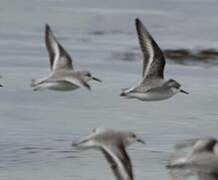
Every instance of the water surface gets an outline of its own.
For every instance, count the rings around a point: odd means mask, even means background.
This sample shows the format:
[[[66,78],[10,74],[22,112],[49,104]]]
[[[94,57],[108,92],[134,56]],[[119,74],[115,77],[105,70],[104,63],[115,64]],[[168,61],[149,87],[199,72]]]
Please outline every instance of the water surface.
[[[86,180],[114,179],[108,165],[101,154],[95,151],[77,152],[71,147],[72,142],[79,137],[88,134],[94,127],[108,127],[125,130],[132,130],[138,133],[147,142],[147,146],[137,145],[130,147],[128,151],[132,158],[135,173],[135,179],[170,179],[164,167],[175,142],[186,138],[204,136],[213,136],[218,137],[217,125],[218,87],[218,66],[196,64],[189,66],[185,66],[168,63],[166,69],[166,77],[172,77],[181,82],[185,90],[189,91],[190,95],[179,94],[166,101],[145,103],[135,100],[127,100],[119,97],[120,90],[134,84],[140,79],[141,69],[141,56],[138,46],[134,25],[134,17],[140,17],[155,38],[163,48],[217,48],[218,37],[217,32],[218,27],[217,22],[218,2],[214,0],[177,0],[155,1],[143,0],[109,1],[91,0],[87,1],[73,0],[22,0],[18,1],[0,1],[0,27],[0,73],[4,76],[1,80],[5,87],[1,89],[0,96],[0,179],[9,180],[41,179]],[[92,83],[93,90],[91,93],[84,89],[72,92],[55,92],[49,91],[33,92],[29,86],[31,79],[47,75],[49,71],[47,54],[44,43],[44,23],[49,23],[60,41],[73,57],[76,69],[87,69],[92,71],[94,75],[102,79],[103,83]],[[133,50],[137,55],[137,61],[122,61],[123,55]]]

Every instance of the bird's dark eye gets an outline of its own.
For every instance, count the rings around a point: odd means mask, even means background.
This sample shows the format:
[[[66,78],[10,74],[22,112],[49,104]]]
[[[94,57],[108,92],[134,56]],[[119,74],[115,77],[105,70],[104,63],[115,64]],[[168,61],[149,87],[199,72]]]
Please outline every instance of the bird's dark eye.
[[[86,76],[91,77],[91,74],[89,73],[86,74],[88,75]]]
[[[134,134],[131,135],[133,136],[131,137],[136,138],[136,135]]]

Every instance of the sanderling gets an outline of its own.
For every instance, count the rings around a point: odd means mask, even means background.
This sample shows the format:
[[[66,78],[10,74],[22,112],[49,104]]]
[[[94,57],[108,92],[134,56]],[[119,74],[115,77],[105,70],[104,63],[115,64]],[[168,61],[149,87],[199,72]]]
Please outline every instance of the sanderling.
[[[192,148],[191,152],[184,156],[180,156],[176,154],[173,155],[170,160],[169,164],[166,166],[169,170],[170,175],[174,179],[183,179],[192,176],[197,176],[199,180],[218,180],[218,157],[214,151],[214,148],[217,142],[217,139],[213,138],[203,138],[199,139],[195,139],[187,140],[180,144],[176,145],[176,149],[180,149],[185,147],[192,146]]]
[[[88,83],[89,80],[95,80],[100,82],[102,81],[97,78],[92,76],[90,72],[88,71],[75,71],[73,65],[72,58],[59,42],[58,42],[56,38],[52,32],[50,27],[46,24],[45,33],[45,42],[48,52],[49,56],[51,73],[48,77],[38,80],[33,80],[31,86],[32,86],[34,90],[39,90],[46,89],[64,91],[68,91],[76,89],[80,87],[84,87],[90,90],[92,89]]]
[[[165,58],[162,51],[161,50],[150,34],[146,29],[140,20],[137,18],[135,21],[136,28],[141,49],[144,57],[143,60],[143,69],[142,74],[143,78],[142,80],[138,85],[128,89],[124,89],[121,93],[120,95],[129,98],[135,98],[144,101],[151,101],[168,99],[174,95],[178,92],[182,92],[183,93],[188,94],[187,92],[179,88],[182,86],[176,81],[172,79],[170,79],[166,81],[164,79],[164,74]]]
[[[131,132],[121,131],[116,131],[111,129],[101,128],[96,128],[98,129],[94,129],[92,133],[88,136],[84,138],[83,138],[72,145],[78,148],[85,149],[92,148],[101,150],[105,157],[109,163],[113,172],[117,179],[118,180],[133,180],[132,164],[130,159],[125,149],[126,147],[127,146],[135,142],[139,142],[144,144],[144,141],[137,137],[135,133]]]

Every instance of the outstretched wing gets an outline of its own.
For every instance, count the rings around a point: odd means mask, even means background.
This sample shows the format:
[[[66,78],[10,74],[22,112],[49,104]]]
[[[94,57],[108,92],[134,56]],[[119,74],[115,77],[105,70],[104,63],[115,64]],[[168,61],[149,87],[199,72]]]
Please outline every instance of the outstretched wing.
[[[187,177],[191,175],[197,175],[200,180],[218,180],[218,159],[214,152],[214,147],[216,144],[217,140],[214,138],[203,138],[199,139],[192,139],[186,140],[180,143],[175,146],[177,150],[180,149],[192,146],[192,151],[185,156],[181,157],[172,156],[168,165],[166,166],[169,170],[169,172],[173,179],[181,179]]]
[[[200,139],[198,138],[194,138],[192,139],[186,139],[179,142],[175,145],[175,150],[178,150],[190,147],[193,147],[195,143]]]
[[[165,59],[163,54],[161,50],[150,34],[146,29],[140,20],[137,18],[135,21],[136,28],[138,36],[139,42],[143,55],[143,69],[142,73],[144,80],[154,78],[164,78],[164,73]]]
[[[110,147],[106,146],[103,146],[101,149],[107,160],[110,164],[112,170],[117,179],[118,180],[132,180],[134,179],[133,176],[131,160],[126,152],[124,145],[120,144],[118,145],[114,145]]]
[[[48,24],[46,24],[45,31],[45,43],[48,51],[50,63],[50,67],[51,71],[55,71],[61,69],[73,69],[73,67],[72,60],[70,56],[67,52],[60,44],[57,40]]]
[[[192,148],[192,152],[193,154],[205,152],[214,152],[214,148],[217,142],[218,141],[214,138],[195,138],[197,139],[192,139],[184,140],[184,141],[177,144],[176,144],[175,148],[178,149],[176,150],[184,148],[189,147],[191,146]]]
[[[202,153],[203,154],[193,155],[192,156],[192,157],[187,158],[187,160],[183,162],[179,161],[179,159],[173,163],[167,166],[168,170],[169,168],[169,173],[173,179],[178,179],[176,180],[183,179],[184,179],[192,175],[196,176],[201,180],[218,180],[218,160],[216,156],[214,154]]]

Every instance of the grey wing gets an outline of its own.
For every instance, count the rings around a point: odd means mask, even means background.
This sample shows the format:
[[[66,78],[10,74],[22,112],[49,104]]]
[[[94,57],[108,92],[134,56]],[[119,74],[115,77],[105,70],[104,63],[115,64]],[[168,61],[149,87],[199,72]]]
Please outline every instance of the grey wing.
[[[50,69],[53,71],[60,69],[73,69],[73,67],[72,60],[70,56],[67,52],[60,44],[57,40],[48,24],[46,24],[45,33],[45,43],[48,51],[50,63]]]
[[[178,150],[190,147],[193,147],[195,143],[200,139],[198,138],[194,139],[193,137],[193,139],[189,139],[183,140],[179,142],[174,146],[175,150]]]
[[[191,139],[185,140],[177,144],[176,143],[175,149],[177,150],[189,147],[192,147],[192,153],[194,154],[204,152],[213,152],[214,150],[215,144],[216,146],[217,140],[214,138],[197,138],[195,139]]]
[[[189,153],[189,155],[184,157],[172,158],[170,163],[166,166],[169,170],[169,172],[172,178],[175,179],[183,179],[192,175],[198,176],[200,180],[215,180],[218,176],[218,160],[215,154],[207,152],[206,153],[192,154],[191,157]]]
[[[144,58],[143,63],[143,74],[142,74],[144,79],[151,78],[164,78],[164,73],[165,59],[163,53],[148,31],[146,29],[140,20],[137,18],[135,21],[136,28],[140,45],[143,55]]]
[[[113,156],[109,156],[111,155],[107,153],[108,152],[103,149],[101,149],[102,152],[110,165],[111,168],[114,174],[117,179],[118,180],[123,180],[122,177],[123,176],[119,173],[118,166],[117,167],[115,160],[111,157]]]
[[[104,147],[101,149],[107,160],[110,164],[112,170],[117,179],[118,180],[131,180],[135,179],[133,177],[132,166],[131,161],[124,147],[124,145],[114,145],[110,148],[108,147]]]

